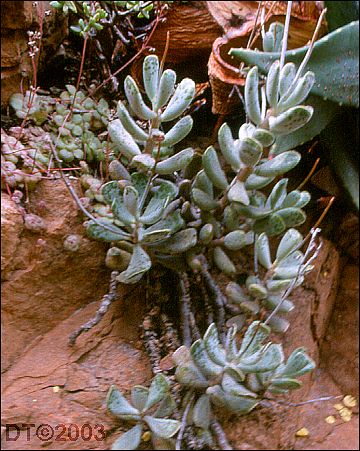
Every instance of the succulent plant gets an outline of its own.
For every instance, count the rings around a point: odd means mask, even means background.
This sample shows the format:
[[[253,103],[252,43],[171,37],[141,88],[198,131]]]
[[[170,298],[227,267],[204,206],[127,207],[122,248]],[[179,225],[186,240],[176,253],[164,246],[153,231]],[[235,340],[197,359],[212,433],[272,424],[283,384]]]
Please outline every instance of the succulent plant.
[[[359,52],[358,41],[359,26],[358,7],[355,2],[347,3],[347,8],[329,1],[327,19],[331,25],[329,34],[320,39],[315,43],[311,58],[305,67],[315,74],[316,82],[312,85],[307,104],[314,108],[315,112],[312,118],[304,127],[289,134],[281,136],[274,145],[272,153],[282,152],[296,147],[312,139],[325,129],[339,111],[339,105],[349,105],[355,107],[359,107],[359,84],[358,79],[359,67],[358,56]],[[256,51],[245,49],[231,49],[230,53],[250,66],[257,66],[262,74],[271,74],[271,69],[279,58],[279,49],[266,47],[266,38],[263,34],[263,51]],[[285,79],[295,76],[295,67],[299,67],[307,50],[307,46],[286,52],[286,63],[283,69],[283,73],[288,75]],[[301,84],[299,79],[298,87],[293,86],[288,100],[301,89]],[[271,34],[271,24],[269,30],[265,35]]]
[[[9,134],[2,130],[1,133],[1,165],[2,189],[9,188],[24,188],[25,184],[28,190],[33,190],[42,177],[41,171],[47,170],[50,164],[47,144],[47,140],[51,138],[47,133],[42,131],[40,134],[37,127],[26,129],[26,133],[19,140],[17,127],[14,127],[9,130]]]
[[[192,420],[197,427],[208,429],[212,416],[211,405],[217,406],[237,414],[247,414],[259,404],[266,392],[275,393],[286,393],[301,386],[301,382],[296,378],[314,369],[315,365],[311,358],[307,356],[305,349],[301,348],[294,350],[286,362],[281,344],[274,344],[267,341],[271,330],[266,324],[254,320],[249,326],[239,348],[236,341],[237,330],[235,325],[228,330],[225,345],[221,344],[215,324],[211,324],[202,338],[195,341],[188,350],[184,345],[177,349],[173,355],[173,359],[176,365],[175,377],[180,384],[189,390],[193,390],[200,396],[194,404],[192,412]]]
[[[171,69],[162,72],[157,56],[147,56],[144,62],[143,71],[145,91],[152,107],[146,104],[135,81],[129,76],[125,79],[125,91],[130,109],[141,119],[149,122],[145,129],[138,124],[120,100],[118,104],[118,118],[109,123],[108,130],[114,146],[114,152],[119,158],[112,161],[109,168],[110,175],[114,180],[104,184],[94,197],[100,202],[104,200],[111,210],[112,218],[105,219],[106,228],[92,221],[87,223],[87,232],[90,237],[114,243],[113,250],[107,260],[113,269],[116,259],[119,268],[123,268],[123,262],[128,260],[128,267],[119,274],[118,280],[124,283],[137,283],[150,268],[153,260],[157,259],[166,264],[176,264],[178,254],[183,254],[197,243],[197,231],[191,227],[187,227],[182,217],[176,201],[179,191],[175,183],[168,179],[186,167],[194,155],[193,149],[189,148],[176,152],[174,147],[191,131],[192,121],[190,116],[181,117],[166,133],[159,129],[161,124],[178,118],[186,109],[192,100],[195,90],[195,84],[191,79],[183,79],[175,89],[176,75]],[[86,173],[83,178],[94,193],[94,180]]]
[[[48,120],[48,116],[53,110],[55,104],[55,100],[48,96],[41,95],[28,91],[26,91],[24,95],[20,93],[13,94],[9,101],[10,106],[14,109],[17,117],[21,119],[27,118],[33,121],[37,125],[41,125]]]
[[[226,288],[226,293],[230,301],[237,305],[246,313],[257,316],[262,308],[269,312],[266,317],[276,309],[277,313],[282,314],[286,314],[294,309],[294,303],[287,298],[291,289],[302,284],[305,276],[313,267],[302,252],[298,249],[305,243],[302,236],[296,229],[290,228],[283,236],[279,243],[274,261],[272,262],[268,237],[265,233],[261,233],[256,239],[255,244],[257,261],[266,271],[263,277],[256,275],[251,275],[247,277],[244,288],[234,282],[230,282]],[[277,315],[272,315],[268,323],[272,331],[284,333],[289,328],[289,323],[284,317]]]
[[[134,386],[131,391],[131,403],[127,400],[115,386],[111,387],[108,393],[107,400],[107,407],[112,414],[125,421],[135,422],[136,424],[113,443],[111,450],[133,450],[138,448],[142,438],[144,427],[150,429],[152,443],[155,450],[160,449],[174,449],[174,444],[172,438],[178,431],[181,423],[179,421],[167,418],[171,415],[176,407],[176,404],[171,395],[168,381],[162,374],[158,374],[154,378],[149,389],[142,386]]]

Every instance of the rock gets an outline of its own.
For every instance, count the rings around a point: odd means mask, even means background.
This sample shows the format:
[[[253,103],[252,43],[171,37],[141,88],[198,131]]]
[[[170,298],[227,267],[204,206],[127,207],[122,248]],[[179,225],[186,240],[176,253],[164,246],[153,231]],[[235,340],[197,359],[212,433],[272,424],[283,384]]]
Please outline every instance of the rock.
[[[24,223],[22,213],[18,206],[13,202],[8,194],[2,192],[1,197],[1,268],[2,274],[10,264],[19,245],[20,241],[20,235],[23,229]]]
[[[113,439],[101,434],[102,429],[106,435],[112,430],[118,427],[118,421],[107,412],[105,402],[108,389],[113,383],[127,395],[133,385],[146,383],[151,376],[147,359],[134,345],[137,339],[139,319],[143,313],[142,296],[138,288],[130,295],[121,289],[119,301],[113,304],[101,323],[88,333],[84,333],[78,340],[74,348],[68,347],[68,336],[86,320],[95,314],[98,303],[93,303],[82,310],[74,313],[31,345],[19,360],[3,376],[2,387],[3,393],[2,418],[3,424],[17,424],[28,423],[36,425],[31,430],[31,440],[27,440],[26,433],[22,433],[17,441],[3,443],[3,449],[30,449],[37,450],[46,445],[47,449],[109,449]],[[52,428],[54,433],[53,437],[34,433],[40,425],[46,423],[48,431]],[[83,431],[89,431],[91,427],[91,441],[85,441]],[[68,440],[69,433],[76,437],[76,430],[81,430],[77,440]],[[84,424],[91,425],[86,429],[82,428]],[[63,440],[59,434],[64,431]]]
[[[330,323],[321,352],[323,362],[336,384],[340,387],[344,394],[349,394],[359,397],[359,345],[357,340],[359,328],[358,322],[359,312],[359,266],[354,264],[348,264],[344,267],[341,277],[341,281]]]
[[[45,66],[48,59],[55,54],[60,45],[67,35],[68,31],[67,20],[66,16],[50,7],[50,1],[35,2],[27,1],[7,1],[2,4],[1,12],[2,28],[1,33],[2,37],[1,42],[1,78],[2,82],[1,91],[1,106],[6,107],[12,94],[20,91],[20,83],[23,78],[28,78],[30,83],[32,78],[32,66],[31,61],[28,55],[28,38],[27,31],[32,30],[43,30],[43,35],[40,53],[40,57],[38,70]],[[48,16],[44,11],[52,11]]]
[[[46,333],[75,311],[91,302],[99,300],[107,292],[110,274],[104,263],[107,246],[103,243],[92,241],[84,235],[83,219],[62,180],[43,180],[30,195],[29,205],[33,214],[40,215],[47,229],[36,234],[23,228],[23,221],[18,209],[6,194],[2,195],[5,200],[2,210],[2,264],[3,342],[3,368],[6,369],[22,353],[24,349],[33,339]],[[75,233],[83,236],[79,250],[75,253],[66,251],[63,246],[64,238]]]

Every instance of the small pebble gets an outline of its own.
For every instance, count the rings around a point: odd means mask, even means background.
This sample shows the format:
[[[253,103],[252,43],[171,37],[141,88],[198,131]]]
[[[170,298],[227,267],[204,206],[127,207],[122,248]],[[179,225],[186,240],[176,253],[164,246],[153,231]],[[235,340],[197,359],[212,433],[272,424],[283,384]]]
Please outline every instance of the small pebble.
[[[325,419],[326,423],[330,424],[334,424],[336,421],[335,417],[331,415],[331,416],[326,417]]]
[[[346,395],[343,399],[343,404],[347,407],[356,407],[357,403],[357,402],[356,398],[350,395]]]
[[[309,432],[307,428],[306,429],[305,427],[300,429],[296,432],[295,436],[298,437],[307,437],[309,436]]]

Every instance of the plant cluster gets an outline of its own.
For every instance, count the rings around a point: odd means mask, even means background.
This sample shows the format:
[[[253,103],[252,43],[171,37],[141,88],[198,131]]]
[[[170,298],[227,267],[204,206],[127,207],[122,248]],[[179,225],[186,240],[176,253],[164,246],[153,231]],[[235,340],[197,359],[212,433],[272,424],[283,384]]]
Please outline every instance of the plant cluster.
[[[288,297],[292,290],[302,283],[318,251],[315,239],[318,229],[314,230],[306,251],[301,251],[307,240],[295,229],[306,221],[304,208],[310,200],[309,192],[288,188],[289,179],[283,176],[300,162],[301,156],[298,151],[278,146],[279,140],[303,128],[312,119],[313,107],[304,104],[315,83],[314,73],[292,63],[273,61],[265,78],[260,77],[256,66],[248,70],[244,94],[244,104],[247,120],[236,133],[225,122],[218,131],[218,143],[203,150],[195,150],[180,144],[192,132],[193,120],[187,112],[195,95],[195,82],[187,77],[178,83],[176,74],[153,54],[143,60],[143,91],[130,75],[124,81],[125,101],[118,100],[114,114],[105,100],[95,101],[70,84],[57,101],[34,93],[30,109],[28,105],[30,94],[12,96],[11,104],[19,118],[32,120],[38,125],[47,124],[53,154],[63,162],[78,161],[82,172],[80,179],[85,192],[80,205],[90,219],[84,223],[88,237],[110,243],[105,264],[112,269],[110,296],[104,297],[100,314],[74,334],[74,338],[98,322],[115,295],[116,283],[135,284],[158,262],[179,275],[182,296],[180,308],[184,343],[173,354],[176,381],[184,394],[182,403],[173,397],[173,380],[161,374],[156,374],[149,389],[136,385],[131,391],[131,404],[114,385],[108,393],[107,406],[112,414],[135,425],[115,442],[112,449],[136,449],[141,441],[151,439],[154,449],[180,449],[185,429],[190,427],[204,446],[215,448],[216,417],[218,408],[245,415],[262,403],[267,393],[284,394],[302,385],[298,378],[316,366],[303,348],[295,349],[286,360],[281,344],[269,342],[270,332],[285,332],[290,324],[283,316],[295,307]],[[212,318],[202,339],[191,307],[187,276],[192,273],[198,275],[209,291],[204,290],[204,305],[209,292],[213,298]],[[20,180],[11,178],[11,170],[16,173],[17,165],[28,158],[34,163],[50,164],[49,155],[33,143],[36,152],[29,154],[20,141],[4,137],[3,158],[7,166],[6,181],[13,188]],[[51,2],[64,11],[78,11],[77,3],[82,3],[82,12],[86,17],[76,31],[86,37],[101,28],[106,16],[97,2]],[[239,282],[234,251],[254,248],[254,266],[243,284]],[[225,311],[232,313],[234,309],[253,318],[239,345],[237,326],[225,327]],[[274,24],[263,34],[264,48],[269,52],[277,52],[282,46],[284,27]],[[111,2],[147,17],[150,2]],[[208,268],[216,266],[229,280],[224,295],[212,278]],[[79,237],[72,235],[63,243],[66,250],[76,252],[79,247]],[[107,182],[90,169],[98,162],[106,164]],[[277,241],[276,252],[271,251],[269,237]]]
[[[121,271],[116,280],[123,283],[137,283],[156,261],[178,271],[204,272],[204,264],[211,259],[218,269],[233,280],[227,285],[226,296],[244,312],[256,317],[265,309],[265,318],[251,322],[238,348],[236,325],[224,332],[217,322],[210,324],[203,338],[195,340],[190,346],[182,346],[173,354],[176,380],[186,392],[181,408],[183,415],[181,424],[175,420],[168,428],[164,420],[153,423],[147,415],[147,409],[153,403],[138,404],[132,393],[133,407],[113,387],[109,393],[108,406],[111,412],[123,419],[147,424],[155,440],[166,430],[162,438],[168,440],[178,431],[176,449],[180,449],[184,427],[193,426],[197,436],[206,446],[215,447],[212,427],[218,407],[240,414],[246,414],[260,404],[266,393],[283,394],[302,385],[297,378],[315,367],[303,348],[296,349],[286,361],[281,345],[268,342],[270,332],[285,332],[290,324],[279,315],[294,309],[293,303],[287,299],[293,288],[301,284],[316,255],[315,232],[305,253],[300,250],[306,240],[295,228],[307,219],[302,208],[311,200],[307,191],[287,190],[288,179],[282,176],[299,164],[301,155],[293,150],[281,152],[276,147],[276,139],[303,127],[311,118],[314,109],[303,104],[315,81],[314,73],[303,73],[290,63],[281,66],[278,60],[274,62],[264,83],[260,82],[256,66],[250,70],[246,79],[244,103],[248,121],[240,129],[235,139],[228,124],[223,124],[218,133],[219,153],[213,145],[200,154],[191,148],[182,149],[179,144],[191,131],[193,119],[185,113],[194,96],[195,88],[193,80],[185,79],[176,86],[176,75],[170,68],[164,71],[156,56],[149,56],[144,59],[143,77],[147,103],[135,81],[129,76],[125,79],[124,88],[128,103],[118,102],[118,118],[109,123],[108,130],[116,149],[123,158],[111,162],[115,180],[102,185],[101,195],[111,211],[110,217],[87,222],[87,232],[90,237],[112,243],[106,259],[111,268]],[[235,281],[237,271],[230,252],[254,245],[254,273],[248,276],[243,286]],[[141,440],[142,427],[138,424],[114,443],[113,449],[135,449]],[[269,238],[281,235],[274,259],[271,255]],[[269,41],[271,32],[275,43],[279,40],[278,28],[272,27],[266,35]],[[147,395],[156,400],[154,380]],[[222,306],[228,302],[217,287]],[[116,411],[115,400],[122,406]],[[272,188],[262,191],[274,182]],[[162,449],[153,443],[155,449]]]

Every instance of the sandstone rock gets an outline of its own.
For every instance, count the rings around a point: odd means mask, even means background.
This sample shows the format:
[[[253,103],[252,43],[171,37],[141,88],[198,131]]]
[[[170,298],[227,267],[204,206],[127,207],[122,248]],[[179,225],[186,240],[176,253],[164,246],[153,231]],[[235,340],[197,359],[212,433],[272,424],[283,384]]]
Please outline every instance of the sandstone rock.
[[[42,217],[47,230],[36,234],[23,229],[23,221],[15,205],[4,195],[5,201],[2,211],[3,220],[2,235],[3,250],[2,256],[3,282],[2,286],[3,322],[3,366],[5,370],[23,351],[24,347],[37,337],[49,331],[76,310],[92,301],[97,301],[107,292],[110,272],[104,264],[107,245],[84,238],[78,252],[74,253],[64,250],[63,241],[68,235],[76,233],[84,235],[83,219],[79,213],[62,180],[43,180],[30,195],[31,212]]]
[[[349,264],[345,266],[341,276],[341,281],[330,323],[322,349],[322,359],[329,373],[333,378],[336,383],[342,390],[344,394],[351,394],[354,396],[359,396],[359,349],[358,338],[359,326],[358,322],[359,314],[359,266],[354,264]]]
[[[28,53],[28,38],[27,31],[31,31],[43,29],[43,33],[38,70],[45,66],[48,59],[55,54],[59,46],[67,35],[67,17],[51,8],[49,1],[38,2],[24,1],[8,1],[2,3],[1,12],[2,27],[1,32],[1,77],[2,81],[1,92],[1,103],[2,107],[6,106],[12,94],[20,91],[20,83],[23,78],[27,78],[31,81],[32,73],[32,65]],[[51,15],[45,15],[45,10],[51,10]],[[24,83],[25,88],[29,83]]]
[[[9,195],[3,192],[1,194],[1,268],[2,273],[11,264],[20,242],[20,237],[23,227],[23,217],[20,210],[16,204],[11,200]]]
[[[119,301],[114,303],[101,323],[89,332],[82,335],[73,349],[68,346],[68,335],[96,312],[97,302],[73,314],[33,344],[3,377],[2,387],[3,391],[2,420],[3,424],[14,423],[31,423],[37,425],[31,429],[31,438],[28,442],[26,434],[22,434],[16,442],[3,441],[3,449],[31,449],[36,450],[45,445],[50,449],[109,449],[114,438],[107,439],[108,432],[119,426],[117,420],[106,412],[105,400],[108,389],[114,383],[126,394],[134,384],[144,384],[151,376],[147,359],[134,345],[137,339],[139,317],[143,314],[140,289],[135,289],[130,297],[124,289],[120,294]],[[92,436],[90,441],[83,440],[81,433],[77,440],[68,439],[71,423],[73,438],[77,428],[81,431],[82,425],[87,424],[92,428]],[[45,423],[53,428],[54,434],[52,438],[41,434],[35,435],[36,428]],[[60,437],[61,429],[65,429],[64,440]],[[107,433],[101,439],[100,429]]]

